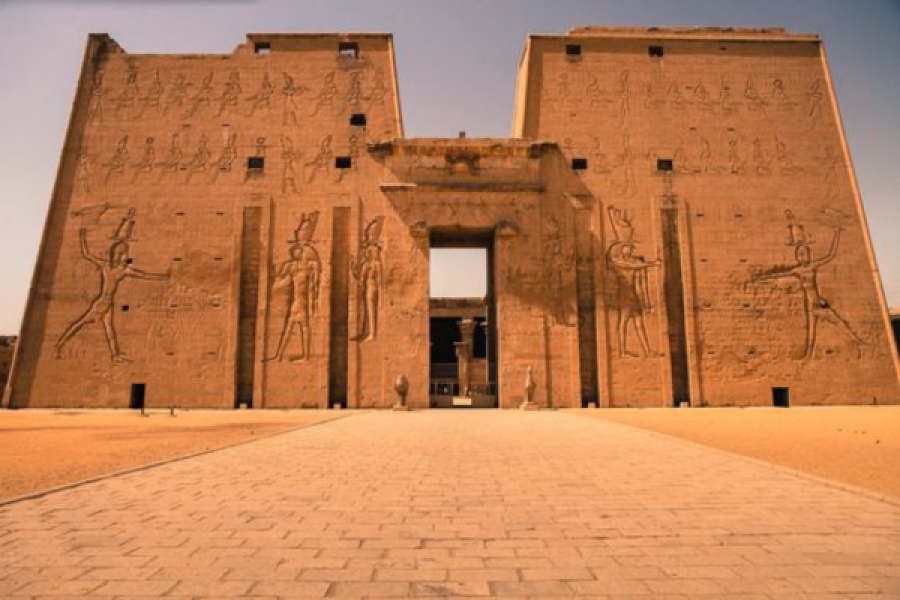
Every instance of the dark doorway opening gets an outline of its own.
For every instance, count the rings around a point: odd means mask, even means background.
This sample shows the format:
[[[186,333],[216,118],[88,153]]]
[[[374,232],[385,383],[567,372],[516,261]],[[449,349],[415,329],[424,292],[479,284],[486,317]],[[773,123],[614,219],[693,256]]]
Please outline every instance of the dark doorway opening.
[[[772,388],[772,399],[774,407],[788,408],[790,407],[789,388],[781,387]]]
[[[145,408],[146,384],[140,383],[133,383],[131,386],[129,409],[142,410]]]
[[[431,237],[432,261],[430,272],[431,293],[429,323],[430,359],[430,407],[435,408],[496,408],[499,404],[497,389],[497,343],[493,277],[493,231],[455,231],[447,233],[433,233]]]

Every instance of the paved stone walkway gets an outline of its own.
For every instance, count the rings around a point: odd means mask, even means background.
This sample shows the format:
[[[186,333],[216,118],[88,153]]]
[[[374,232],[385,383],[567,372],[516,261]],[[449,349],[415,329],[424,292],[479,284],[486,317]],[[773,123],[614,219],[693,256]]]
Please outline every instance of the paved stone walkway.
[[[172,598],[251,597],[265,598],[397,596],[616,597],[695,598],[701,596],[756,598],[900,597],[900,508],[751,462],[619,425],[559,412],[436,412],[369,413],[0,508],[0,597],[122,598],[145,595]]]

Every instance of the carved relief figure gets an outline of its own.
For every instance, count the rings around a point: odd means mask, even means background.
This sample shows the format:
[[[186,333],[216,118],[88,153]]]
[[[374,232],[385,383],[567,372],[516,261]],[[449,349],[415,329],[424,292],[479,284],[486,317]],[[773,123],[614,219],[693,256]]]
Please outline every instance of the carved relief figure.
[[[138,100],[139,96],[139,91],[137,83],[138,71],[134,66],[129,65],[125,86],[121,94],[115,98],[116,108],[116,112],[118,113],[124,110],[129,110],[133,108]]]
[[[297,193],[296,182],[296,176],[294,164],[300,155],[294,149],[293,140],[289,137],[283,136],[281,140],[282,150],[282,158],[284,165],[282,179],[282,189],[283,193],[287,193],[289,189],[292,193]]]
[[[218,116],[222,116],[225,113],[226,109],[237,108],[239,97],[242,92],[242,88],[240,82],[240,74],[234,71],[230,73],[229,78],[224,85],[222,93],[218,99],[219,105]]]
[[[625,212],[610,205],[608,213],[615,239],[608,249],[607,254],[608,267],[614,276],[614,298],[613,303],[617,312],[617,329],[618,353],[620,358],[633,357],[658,357],[651,347],[644,320],[644,315],[652,311],[649,292],[648,271],[662,263],[658,260],[647,262],[643,257],[634,255],[635,246],[634,229],[631,217]],[[641,355],[630,352],[627,347],[629,324],[633,327],[641,347]]]
[[[100,291],[83,314],[70,325],[56,343],[53,352],[54,358],[60,358],[66,344],[87,326],[99,323],[103,326],[112,362],[118,364],[130,362],[119,346],[113,320],[116,294],[121,283],[128,278],[159,281],[169,280],[169,273],[148,273],[132,267],[128,256],[129,244],[132,241],[135,223],[135,209],[130,209],[117,228],[111,244],[105,257],[94,256],[89,250],[87,242],[87,232],[83,225],[79,230],[79,237],[82,256],[98,268],[101,274]]]
[[[602,147],[600,139],[596,136],[589,134],[593,141],[593,145],[590,152],[592,167],[593,172],[603,174],[611,173],[611,166],[608,158]]]
[[[377,70],[374,84],[370,93],[365,99],[372,104],[382,105],[387,94],[387,87],[385,86],[383,74],[380,69]]]
[[[756,174],[759,175],[769,175],[771,171],[768,160],[762,146],[762,142],[759,138],[755,138],[752,144],[753,146],[752,156]]]
[[[820,293],[818,282],[818,269],[836,258],[842,228],[836,222],[833,228],[833,237],[828,253],[820,258],[814,260],[811,249],[811,241],[806,234],[804,228],[799,224],[791,211],[785,211],[785,216],[788,222],[788,245],[795,248],[795,264],[776,267],[753,275],[752,282],[764,282],[790,278],[795,279],[798,283],[802,294],[806,323],[806,336],[803,360],[813,359],[817,337],[818,326],[821,320],[830,323],[857,345],[857,356],[861,354],[860,347],[865,343],[852,329],[848,323],[832,306],[829,300]]]
[[[728,157],[729,169],[731,174],[740,174],[743,170],[743,161],[740,155],[739,146],[739,139],[733,138],[728,140],[728,144],[729,148],[728,153]]]
[[[620,78],[620,121],[624,126],[630,117],[631,88],[629,78],[629,71],[621,71]]]
[[[295,96],[306,90],[302,87],[298,88],[295,84],[294,80],[287,72],[282,72],[283,82],[281,92],[284,97],[282,116],[282,125],[298,125],[296,113]]]
[[[164,112],[168,112],[170,108],[174,107],[178,109],[182,108],[188,96],[188,85],[184,74],[178,74],[174,78],[166,98],[166,104]]]
[[[308,183],[313,183],[316,176],[319,171],[324,171],[326,172],[333,159],[333,153],[331,147],[332,139],[332,135],[327,135],[321,142],[317,155],[309,162],[303,166],[310,169],[308,179]]]
[[[180,169],[182,154],[179,133],[173,134],[166,158],[164,160],[159,166],[161,166],[160,179],[167,173],[175,173]]]
[[[104,183],[108,183],[114,174],[120,175],[124,173],[126,166],[127,168],[129,154],[127,146],[128,140],[127,134],[119,140],[113,156],[105,166],[107,170]]]
[[[152,174],[155,162],[155,154],[154,137],[148,137],[145,141],[145,145],[141,159],[136,163],[133,166],[135,170],[133,178],[135,182],[141,174]]]
[[[752,77],[748,76],[745,82],[744,97],[749,103],[749,109],[752,111],[760,111],[764,110],[767,103],[758,92],[753,81]]]
[[[212,84],[214,73],[211,71],[203,80],[200,88],[191,100],[191,106],[189,110],[184,116],[187,118],[194,117],[201,108],[207,108],[211,105],[212,89]]]
[[[774,138],[775,142],[776,156],[776,161],[779,166],[779,172],[783,175],[791,175],[802,171],[802,169],[794,164],[790,151],[786,143],[784,142],[776,135]]]
[[[160,79],[159,71],[157,70],[153,81],[145,96],[140,99],[141,103],[141,111],[135,118],[141,118],[149,107],[158,111],[164,91],[162,83]]]
[[[591,77],[590,83],[586,87],[585,91],[588,98],[590,107],[594,107],[598,105],[610,102],[610,100],[605,97],[602,87],[596,77]]]
[[[567,325],[567,321],[564,298],[563,274],[566,269],[559,223],[552,215],[547,221],[547,228],[544,243],[544,250],[547,261],[548,277],[550,285],[552,312],[554,323],[558,325]]]
[[[268,109],[270,106],[271,97],[274,93],[276,87],[271,82],[267,73],[265,73],[259,89],[255,94],[251,95],[248,99],[251,104],[251,108],[248,116],[253,117],[258,109]]]
[[[335,71],[328,72],[324,79],[322,88],[314,98],[316,103],[311,116],[316,116],[323,107],[333,107],[333,102],[338,93],[338,89],[335,83]]]
[[[286,288],[288,307],[275,355],[267,360],[280,362],[284,360],[285,353],[296,328],[300,333],[300,355],[290,358],[291,362],[308,360],[311,352],[311,320],[318,312],[321,271],[321,262],[312,239],[320,213],[316,212],[301,215],[301,221],[294,233],[294,240],[290,241],[290,258],[279,267],[273,288]]]
[[[352,276],[358,281],[360,299],[362,311],[358,333],[354,340],[363,342],[376,339],[378,330],[378,312],[383,281],[382,249],[380,239],[384,221],[384,216],[379,216],[372,220],[365,228],[364,239],[361,245],[359,259],[352,257],[350,263]]]
[[[718,174],[722,170],[718,164],[713,153],[710,142],[705,138],[701,137],[700,140],[701,150],[699,155],[699,159],[701,172],[708,174]]]
[[[817,79],[813,81],[807,94],[808,104],[807,114],[810,119],[815,122],[821,120],[823,114],[822,109],[823,95],[820,88],[821,86],[821,79]]]
[[[237,157],[236,144],[236,134],[229,134],[219,156],[214,163],[215,169],[214,168],[213,181],[215,182],[220,174],[225,173],[231,173],[233,164]]]
[[[208,139],[206,135],[201,135],[197,150],[191,159],[181,167],[187,171],[186,183],[190,183],[191,180],[196,173],[204,171],[207,163],[210,157],[210,153],[208,149]]]
[[[88,123],[102,122],[103,97],[105,93],[103,86],[103,72],[98,72],[95,76],[91,90],[88,112]]]
[[[667,102],[672,104],[677,109],[681,108],[686,103],[680,87],[677,82],[673,82],[668,86],[666,94]]]
[[[351,71],[349,74],[350,80],[348,90],[345,97],[346,102],[353,108],[358,106],[363,96],[362,93],[361,81],[359,72],[355,71]]]
[[[630,143],[630,138],[626,132],[623,144],[623,150],[621,158],[621,163],[623,170],[623,178],[622,193],[626,195],[630,195],[634,194],[636,185],[634,176],[633,165],[633,152]]]
[[[90,176],[91,178],[90,165],[91,159],[89,155],[86,151],[82,150],[79,155],[78,162],[76,169],[75,180],[75,187],[77,191],[88,193],[90,192]]]

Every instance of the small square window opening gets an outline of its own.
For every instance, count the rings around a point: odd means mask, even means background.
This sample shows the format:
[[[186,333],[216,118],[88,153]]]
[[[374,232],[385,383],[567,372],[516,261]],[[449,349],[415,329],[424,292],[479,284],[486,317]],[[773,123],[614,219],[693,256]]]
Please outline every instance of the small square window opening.
[[[657,171],[662,172],[671,172],[674,168],[674,164],[672,159],[657,159]]]
[[[582,171],[587,170],[588,166],[588,160],[585,158],[573,158],[571,164],[572,169],[576,171]]]
[[[357,42],[340,42],[339,45],[338,51],[341,56],[355,59],[359,57],[359,48]]]
[[[260,157],[249,157],[247,162],[247,166],[248,170],[253,171],[262,171],[264,168],[265,161],[264,157]]]
[[[350,125],[355,126],[364,127],[367,123],[367,119],[365,114],[353,114],[350,118]]]
[[[351,168],[352,164],[351,157],[347,156],[340,156],[335,158],[335,167],[338,169],[347,169]]]
[[[655,58],[662,58],[664,55],[664,48],[661,46],[648,46],[648,55]]]
[[[255,54],[260,55],[267,55],[271,53],[271,42],[256,42],[254,45],[254,50]]]
[[[566,55],[570,60],[576,60],[581,58],[582,53],[582,49],[581,45],[575,44],[568,44],[565,49]]]

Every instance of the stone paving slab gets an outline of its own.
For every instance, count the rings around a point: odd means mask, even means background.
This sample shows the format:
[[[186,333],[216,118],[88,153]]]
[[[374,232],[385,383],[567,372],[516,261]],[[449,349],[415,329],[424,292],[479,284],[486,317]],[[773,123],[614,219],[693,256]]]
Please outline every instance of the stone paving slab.
[[[900,507],[755,462],[613,423],[557,412],[482,411],[361,413],[342,420],[0,507],[0,598],[203,598],[404,597],[781,598],[900,598]]]

